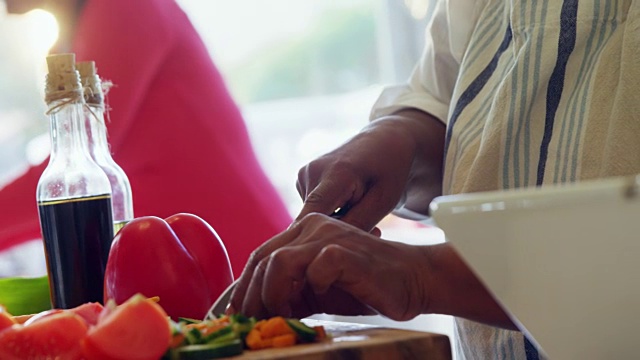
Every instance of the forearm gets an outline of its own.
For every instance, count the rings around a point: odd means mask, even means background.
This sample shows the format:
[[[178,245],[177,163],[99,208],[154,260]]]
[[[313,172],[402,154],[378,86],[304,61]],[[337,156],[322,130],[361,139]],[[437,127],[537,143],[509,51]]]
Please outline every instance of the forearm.
[[[427,259],[424,288],[427,294],[428,303],[424,305],[426,313],[446,314],[460,317],[498,327],[516,330],[516,327],[504,311],[450,244],[441,244],[439,245],[421,247]]]

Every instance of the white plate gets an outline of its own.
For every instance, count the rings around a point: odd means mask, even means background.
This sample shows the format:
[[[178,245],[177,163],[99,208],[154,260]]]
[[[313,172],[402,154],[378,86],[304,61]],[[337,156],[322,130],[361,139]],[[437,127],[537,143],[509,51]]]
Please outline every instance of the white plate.
[[[635,177],[513,191],[484,193],[439,197],[431,203],[431,214],[437,225],[444,230],[445,236],[453,245],[503,306],[511,313],[515,322],[552,359],[623,359],[638,358],[640,318],[640,202]]]

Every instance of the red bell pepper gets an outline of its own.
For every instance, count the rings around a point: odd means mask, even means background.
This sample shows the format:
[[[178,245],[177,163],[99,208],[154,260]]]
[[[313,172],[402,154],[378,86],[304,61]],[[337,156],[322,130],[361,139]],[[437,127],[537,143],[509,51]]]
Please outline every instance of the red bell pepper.
[[[105,274],[104,290],[105,302],[109,299],[114,299],[117,304],[121,304],[138,292],[149,297],[159,296],[160,304],[167,314],[173,318],[182,317],[202,319],[218,296],[234,281],[228,255],[223,243],[211,226],[202,219],[194,215],[181,213],[165,219],[149,216],[134,219],[122,228],[115,237],[110,252]]]

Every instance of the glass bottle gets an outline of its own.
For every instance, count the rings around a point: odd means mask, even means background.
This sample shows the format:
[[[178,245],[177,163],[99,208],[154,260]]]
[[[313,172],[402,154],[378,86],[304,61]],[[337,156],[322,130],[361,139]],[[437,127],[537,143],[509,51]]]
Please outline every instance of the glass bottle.
[[[104,94],[101,80],[97,74],[94,61],[77,62],[76,67],[79,73],[84,90],[85,105],[85,122],[90,153],[92,158],[102,169],[109,179],[112,192],[112,204],[114,227],[114,234],[118,232],[125,224],[134,218],[131,186],[126,174],[122,169],[113,159],[110,153],[104,116],[105,107],[104,102]]]
[[[38,182],[36,195],[50,283],[52,304],[56,308],[71,308],[87,302],[102,302],[104,273],[113,235],[111,188],[106,173],[91,159],[87,142],[83,112],[84,101],[83,92],[78,73],[75,69],[75,54],[61,54],[47,57],[48,73],[46,80],[45,97],[50,123],[51,152],[49,162]]]

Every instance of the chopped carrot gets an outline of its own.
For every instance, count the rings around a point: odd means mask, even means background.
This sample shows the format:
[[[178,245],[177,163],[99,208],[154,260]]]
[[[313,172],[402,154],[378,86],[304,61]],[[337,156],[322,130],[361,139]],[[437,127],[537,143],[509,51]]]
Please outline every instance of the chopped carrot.
[[[261,349],[268,348],[274,347],[273,346],[273,339],[271,338],[266,338],[268,339],[263,338],[260,342],[260,345],[259,345]]]
[[[249,349],[254,350],[269,348],[278,348],[292,346],[296,344],[298,339],[297,333],[289,324],[285,318],[281,317],[274,317],[269,319],[258,321],[246,336],[245,341],[246,345]],[[326,330],[321,326],[317,326],[313,328],[316,333],[316,340],[321,340],[327,338]]]
[[[266,324],[267,320],[261,320],[257,322],[254,326],[254,328],[258,330],[262,330],[262,327]]]
[[[200,322],[198,323],[192,323],[184,325],[184,326],[186,329],[190,329],[195,328],[202,331],[204,329],[208,326],[205,322]]]
[[[209,325],[202,329],[200,329],[203,336],[205,336],[209,334],[211,334],[228,326],[230,325],[220,324],[222,323],[217,324],[213,323],[215,324],[207,324]]]
[[[248,347],[253,350],[275,347],[283,347],[295,345],[297,337],[295,332],[288,324],[284,318],[280,317],[274,317],[267,320],[259,321],[249,333],[246,338],[245,341]]]
[[[283,317],[275,317],[268,319],[261,329],[262,337],[265,338],[273,338],[282,335],[291,334],[295,335],[295,331],[291,328]]]
[[[186,329],[198,329],[203,336],[211,334],[230,325],[221,322],[215,321],[202,321],[204,322],[185,324],[184,327]]]
[[[247,335],[245,341],[248,347],[253,350],[260,349],[261,347],[262,337],[260,332],[259,329],[258,329],[254,327]]]
[[[216,319],[215,320],[215,321],[221,323],[228,324],[230,323],[230,319],[229,316],[225,314],[225,315],[222,316]]]
[[[296,341],[296,335],[294,334],[283,334],[285,335],[280,335],[273,338],[272,341],[272,346],[275,348],[282,347],[286,347],[290,346],[295,345]]]

